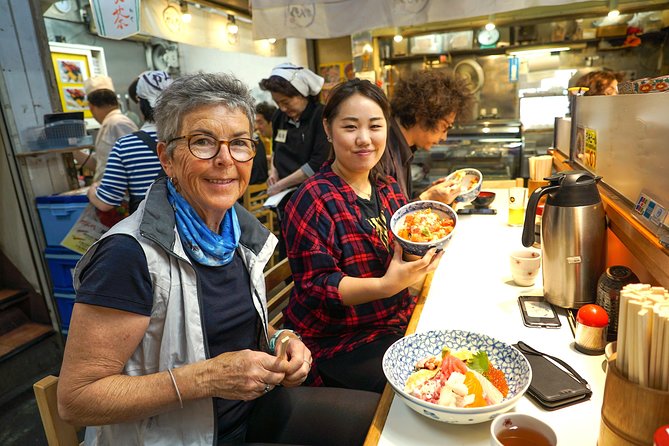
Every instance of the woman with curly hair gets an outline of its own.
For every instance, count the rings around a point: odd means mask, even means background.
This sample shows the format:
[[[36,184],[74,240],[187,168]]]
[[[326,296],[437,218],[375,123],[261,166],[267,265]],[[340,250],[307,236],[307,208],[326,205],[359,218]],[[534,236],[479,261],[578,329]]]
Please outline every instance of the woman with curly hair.
[[[576,81],[575,86],[580,87],[587,87],[588,89],[584,94],[585,96],[604,95],[618,95],[618,84],[622,79],[622,75],[623,74],[611,71],[593,71],[582,76]]]
[[[400,80],[397,84],[390,102],[391,106],[392,118],[389,123],[389,132],[386,152],[382,161],[386,173],[396,179],[407,198],[411,199],[413,195],[411,177],[411,164],[415,151],[419,148],[428,150],[435,144],[446,139],[448,130],[452,128],[457,117],[465,115],[470,111],[473,100],[473,95],[467,81],[452,73],[439,70],[413,72],[405,79]],[[422,199],[442,201],[450,204],[457,194],[456,188],[442,180],[436,182],[418,196]]]

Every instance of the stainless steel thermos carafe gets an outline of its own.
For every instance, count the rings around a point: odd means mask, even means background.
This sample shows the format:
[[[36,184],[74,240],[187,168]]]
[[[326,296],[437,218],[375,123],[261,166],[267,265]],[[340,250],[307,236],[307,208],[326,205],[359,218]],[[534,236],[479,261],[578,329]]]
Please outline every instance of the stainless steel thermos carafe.
[[[529,247],[535,242],[534,225],[538,201],[544,195],[548,194],[542,217],[541,231],[542,269],[545,298],[552,304],[565,308],[579,308],[585,304],[595,302],[598,278],[605,269],[606,251],[606,219],[597,184],[600,178],[586,171],[568,171],[558,173],[548,178],[549,185],[536,189],[529,198],[525,217],[522,240],[524,246]]]

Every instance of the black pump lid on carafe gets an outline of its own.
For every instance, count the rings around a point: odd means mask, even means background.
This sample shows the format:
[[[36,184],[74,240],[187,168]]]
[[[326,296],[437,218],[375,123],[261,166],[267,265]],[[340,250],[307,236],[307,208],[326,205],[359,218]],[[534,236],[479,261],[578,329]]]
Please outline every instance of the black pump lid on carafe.
[[[594,175],[586,171],[565,171],[548,178],[551,185],[559,185],[559,188],[549,193],[546,202],[547,205],[561,207],[575,207],[593,205],[601,202],[601,198],[597,187],[597,183],[601,178]]]

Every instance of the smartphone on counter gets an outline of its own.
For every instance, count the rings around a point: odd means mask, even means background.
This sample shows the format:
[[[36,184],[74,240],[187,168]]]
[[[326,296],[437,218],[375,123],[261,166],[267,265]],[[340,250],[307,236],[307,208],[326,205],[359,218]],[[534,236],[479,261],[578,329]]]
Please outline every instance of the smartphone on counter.
[[[473,208],[464,208],[456,210],[457,214],[462,215],[478,214],[491,215],[495,215],[497,214],[497,210],[492,208],[479,208],[481,209]]]
[[[555,309],[543,296],[519,296],[518,301],[524,325],[531,327],[558,328],[561,324]]]

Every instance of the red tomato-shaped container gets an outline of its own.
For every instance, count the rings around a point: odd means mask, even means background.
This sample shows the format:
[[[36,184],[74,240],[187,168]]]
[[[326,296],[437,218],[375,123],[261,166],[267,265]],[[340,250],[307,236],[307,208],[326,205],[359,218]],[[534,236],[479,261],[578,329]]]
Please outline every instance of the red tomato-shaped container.
[[[604,349],[607,341],[608,315],[603,307],[593,304],[586,304],[577,311],[575,337],[575,348],[584,353],[591,355],[599,355],[604,353]]]
[[[603,327],[608,325],[609,319],[607,312],[603,307],[593,304],[586,304],[578,310],[576,320],[581,324],[591,327]]]

